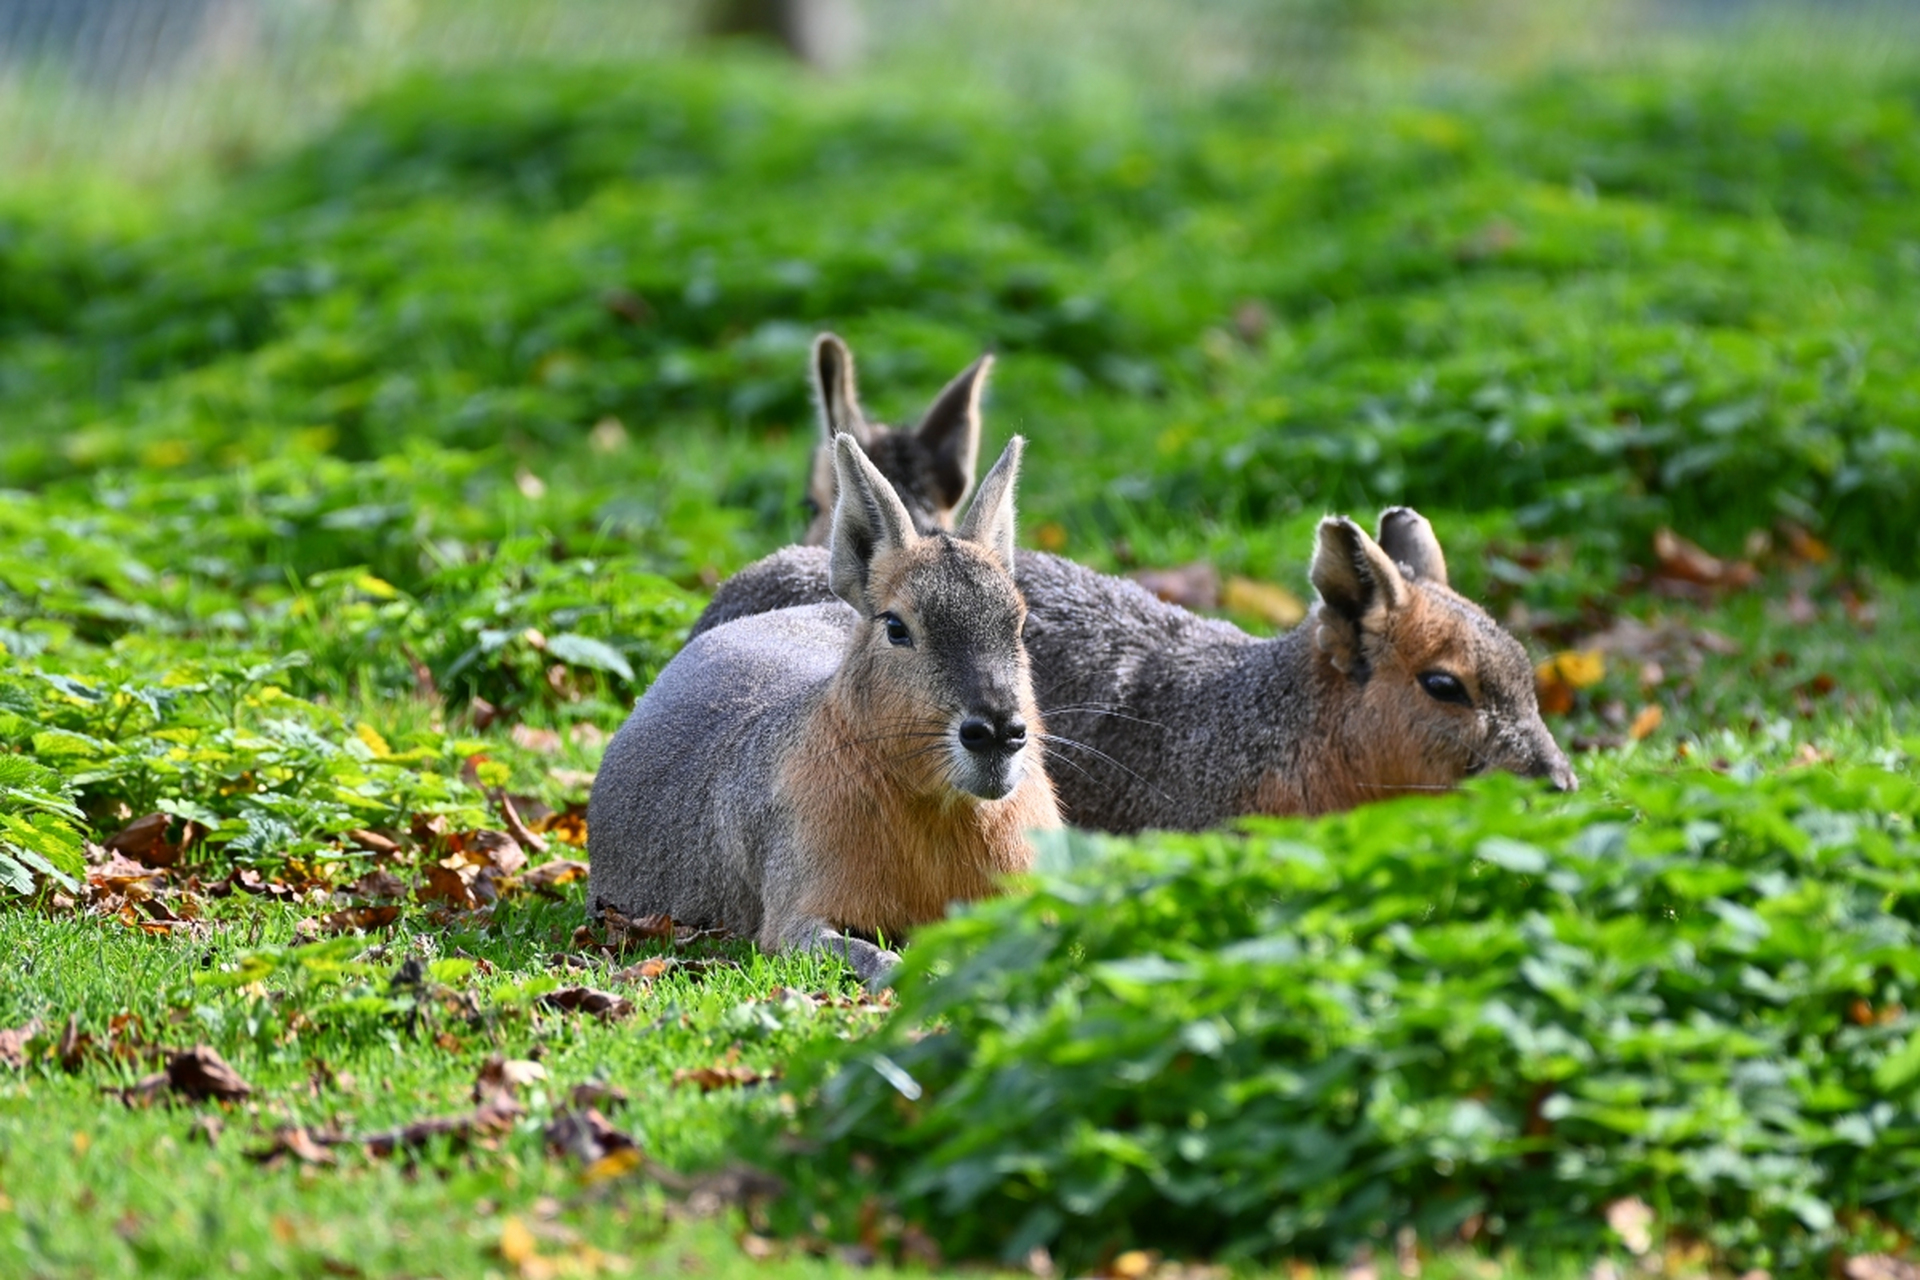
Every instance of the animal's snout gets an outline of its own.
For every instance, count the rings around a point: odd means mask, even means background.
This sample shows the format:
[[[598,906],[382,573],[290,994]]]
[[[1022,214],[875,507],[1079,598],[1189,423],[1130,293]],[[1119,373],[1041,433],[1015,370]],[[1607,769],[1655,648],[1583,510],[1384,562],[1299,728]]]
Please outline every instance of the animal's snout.
[[[959,726],[958,735],[962,747],[969,752],[977,754],[997,754],[1014,752],[1025,746],[1027,738],[1027,728],[1023,719],[1017,713],[991,716],[969,716]]]

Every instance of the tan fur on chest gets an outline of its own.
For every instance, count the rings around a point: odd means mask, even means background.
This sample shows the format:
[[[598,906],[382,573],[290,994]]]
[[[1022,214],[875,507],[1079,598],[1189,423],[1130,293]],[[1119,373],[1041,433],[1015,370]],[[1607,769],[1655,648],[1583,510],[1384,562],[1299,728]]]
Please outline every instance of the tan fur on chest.
[[[804,731],[807,747],[795,752],[780,773],[778,800],[794,814],[796,839],[808,868],[797,911],[843,928],[902,936],[914,925],[941,918],[950,901],[976,899],[996,892],[998,877],[1030,869],[1034,855],[1026,832],[1059,825],[1058,811],[1036,750],[1016,791],[999,801],[982,801],[926,785],[939,765],[936,751],[915,752],[909,740],[905,752],[897,735],[862,733],[831,700],[812,714]]]

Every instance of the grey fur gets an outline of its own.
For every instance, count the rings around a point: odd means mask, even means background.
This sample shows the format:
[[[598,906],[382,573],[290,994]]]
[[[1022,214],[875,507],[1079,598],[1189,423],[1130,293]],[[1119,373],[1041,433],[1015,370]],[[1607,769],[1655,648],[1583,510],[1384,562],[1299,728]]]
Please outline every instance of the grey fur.
[[[667,665],[609,745],[589,805],[589,912],[611,907],[631,916],[666,912],[679,922],[730,927],[767,947],[818,946],[844,954],[865,981],[881,981],[898,956],[836,927],[846,922],[807,914],[796,905],[819,876],[818,852],[834,833],[806,827],[821,820],[782,800],[783,780],[816,744],[807,736],[815,714],[828,702],[869,722],[863,676],[892,614],[876,614],[872,575],[882,557],[907,549],[910,557],[892,562],[893,599],[910,603],[915,640],[925,655],[912,691],[947,729],[945,785],[989,801],[1011,794],[1031,772],[1039,753],[1003,732],[992,749],[965,748],[957,735],[968,717],[1015,725],[1031,698],[1019,635],[1023,604],[992,542],[1011,544],[1012,490],[1023,442],[1016,437],[997,464],[967,520],[991,539],[982,549],[944,532],[930,549],[913,531],[899,496],[846,433],[834,441],[840,488],[831,548],[814,548],[822,583],[830,560],[841,598],[759,613],[704,630]]]
[[[868,419],[859,399],[854,357],[844,341],[832,333],[821,333],[814,342],[811,365],[814,400],[823,435],[811,467],[807,500],[813,511],[803,542],[822,546],[827,540],[837,483],[831,459],[833,438],[841,433],[851,434],[900,496],[916,532],[928,534],[950,526],[952,512],[959,507],[972,487],[980,438],[980,400],[993,363],[990,355],[982,356],[967,367],[938,394],[914,430],[898,430]]]
[[[1457,775],[1497,767],[1573,788],[1578,782],[1538,712],[1530,663],[1521,644],[1443,582],[1406,578],[1376,543],[1347,520],[1329,519],[1320,529],[1313,578],[1321,597],[1305,624],[1267,640],[1159,600],[1138,585],[1042,552],[1021,551],[1015,577],[1029,608],[1025,637],[1037,700],[1048,729],[1048,770],[1068,822],[1121,833],[1153,827],[1198,831],[1257,809],[1260,784],[1276,774],[1310,792],[1331,762],[1361,761],[1379,744],[1356,740],[1363,727],[1349,713],[1377,653],[1377,629],[1387,609],[1417,592],[1470,630],[1478,682],[1473,758],[1460,760]],[[823,557],[817,549],[792,546],[748,567],[723,584],[693,629],[696,636],[728,619],[826,595]],[[1403,508],[1382,529],[1404,533],[1419,516]],[[1437,740],[1412,744],[1422,751],[1458,751],[1457,746]]]

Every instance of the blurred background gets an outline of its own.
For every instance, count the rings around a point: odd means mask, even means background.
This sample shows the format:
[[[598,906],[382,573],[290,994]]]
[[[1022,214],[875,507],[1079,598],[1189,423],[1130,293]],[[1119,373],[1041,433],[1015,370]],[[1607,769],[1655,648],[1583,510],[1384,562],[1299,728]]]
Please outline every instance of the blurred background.
[[[1514,0],[980,0],[268,0],[0,0],[0,145],[10,172],[87,157],[150,173],[215,155],[231,160],[321,129],[346,107],[411,72],[538,64],[618,64],[699,56],[742,36],[782,47],[817,70],[842,75],[922,68],[955,85],[994,86],[1043,97],[1103,90],[1180,97],[1275,81],[1349,93],[1372,87],[1436,89],[1455,79],[1506,75],[1578,61],[1644,61],[1709,50],[1736,58],[1755,47],[1814,58],[1848,45],[1867,58],[1892,59],[1920,30],[1920,7],[1907,0],[1563,0],[1547,5]]]
[[[530,564],[603,557],[695,592],[799,533],[805,458],[817,435],[804,370],[808,340],[828,327],[852,341],[869,410],[910,424],[946,380],[985,349],[1000,354],[987,400],[987,456],[1015,429],[1033,439],[1022,490],[1024,539],[1106,568],[1152,574],[1167,594],[1265,628],[1297,618],[1313,521],[1406,501],[1435,517],[1461,583],[1539,645],[1563,648],[1674,592],[1714,602],[1756,570],[1821,568],[1793,597],[1829,599],[1836,652],[1920,562],[1920,3],[1713,0],[0,0],[0,489],[0,556],[19,566],[0,615],[107,643],[155,625],[285,647],[275,622],[330,575],[357,569],[481,628],[467,567],[494,563],[507,600]],[[1746,606],[1745,626],[1798,626],[1826,605]],[[605,622],[642,674],[671,644],[672,625],[644,644]],[[409,664],[383,649],[375,681],[404,688]],[[464,639],[429,663],[458,666]]]

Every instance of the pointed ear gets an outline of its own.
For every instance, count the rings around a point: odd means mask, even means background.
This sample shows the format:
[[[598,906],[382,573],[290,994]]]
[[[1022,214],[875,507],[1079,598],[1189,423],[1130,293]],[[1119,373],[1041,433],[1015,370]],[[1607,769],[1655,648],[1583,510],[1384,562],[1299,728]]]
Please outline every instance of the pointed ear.
[[[1014,494],[1019,467],[1025,444],[1024,437],[1014,436],[1009,441],[999,458],[983,480],[958,531],[960,536],[983,546],[992,552],[1010,573],[1014,567],[1016,516]]]
[[[1339,669],[1363,679],[1367,662],[1363,642],[1367,635],[1381,632],[1391,614],[1406,605],[1411,593],[1398,568],[1363,530],[1346,517],[1328,517],[1321,522],[1309,577],[1320,598],[1318,643]]]
[[[864,615],[872,612],[867,590],[873,562],[883,554],[902,549],[917,539],[908,513],[890,483],[877,470],[850,434],[840,433],[833,442],[838,491],[829,543],[829,586],[834,593]]]
[[[816,337],[812,353],[812,375],[816,406],[825,440],[830,446],[838,434],[849,434],[864,447],[871,443],[872,433],[858,401],[853,357],[845,342],[833,333],[823,332]]]
[[[1429,522],[1415,510],[1407,507],[1393,507],[1382,513],[1379,524],[1378,544],[1391,560],[1409,570],[1418,579],[1446,587],[1448,578],[1444,554]]]
[[[917,429],[917,437],[930,454],[937,501],[948,510],[957,509],[972,486],[976,466],[980,433],[980,399],[993,362],[993,356],[984,354],[947,385],[935,400]]]

